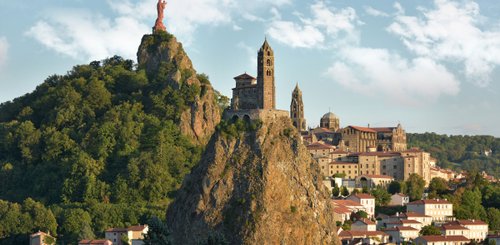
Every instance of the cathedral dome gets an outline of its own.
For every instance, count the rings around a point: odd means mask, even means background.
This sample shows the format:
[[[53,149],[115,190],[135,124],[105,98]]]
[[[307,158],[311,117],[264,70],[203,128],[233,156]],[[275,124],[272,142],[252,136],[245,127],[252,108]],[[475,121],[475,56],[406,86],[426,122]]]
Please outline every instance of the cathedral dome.
[[[330,112],[328,113],[327,113],[324,115],[323,115],[322,119],[334,119],[338,118],[334,113]]]

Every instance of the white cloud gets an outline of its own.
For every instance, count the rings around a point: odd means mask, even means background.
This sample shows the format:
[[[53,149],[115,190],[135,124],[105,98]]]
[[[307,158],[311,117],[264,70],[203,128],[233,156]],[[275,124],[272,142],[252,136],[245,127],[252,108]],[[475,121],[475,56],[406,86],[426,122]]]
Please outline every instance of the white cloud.
[[[43,20],[39,21],[26,32],[27,35],[32,37],[47,47],[54,50],[59,53],[81,60],[99,60],[117,54],[127,58],[135,58],[135,52],[139,44],[139,37],[149,29],[147,25],[132,17],[122,16],[112,19],[108,18],[82,10],[59,9],[50,11],[49,15]]]
[[[347,42],[358,42],[358,37],[355,26],[359,23],[356,15],[356,11],[350,7],[338,10],[328,7],[324,1],[318,1],[310,7],[311,14],[311,18],[305,18],[299,13],[294,14],[299,18],[299,22],[288,21],[282,20],[278,12],[274,14],[275,17],[268,27],[267,32],[272,38],[282,43],[292,47],[309,48],[321,48],[327,45],[334,45],[325,43],[329,40],[334,39],[336,44]]]
[[[284,21],[274,21],[269,28],[267,32],[271,37],[282,43],[284,43],[292,47],[308,48],[312,48],[319,45],[322,45],[325,39],[324,35],[315,27],[311,25],[302,26],[298,24],[292,22]]]
[[[4,66],[7,60],[8,48],[9,47],[7,39],[4,37],[0,37],[0,69]]]
[[[467,0],[463,1],[435,0],[433,9],[417,8],[420,13],[418,17],[405,15],[404,13],[397,15],[394,22],[389,26],[388,31],[400,37],[405,45],[410,51],[419,56],[428,57],[439,61],[460,64],[464,66],[464,73],[467,79],[482,87],[487,86],[491,81],[491,75],[494,69],[500,65],[500,31],[496,30],[486,30],[484,23],[480,21],[485,19],[480,13],[479,5],[473,1]]]
[[[400,15],[405,14],[405,10],[399,2],[395,2],[393,5],[393,6],[396,10],[396,15]]]
[[[367,14],[372,16],[379,17],[389,17],[389,14],[386,13],[382,11],[376,9],[370,6],[364,6],[364,9]]]
[[[385,49],[375,49],[369,48],[351,47],[340,50],[340,60],[334,63],[328,70],[327,75],[335,81],[345,87],[352,90],[368,96],[382,97],[391,101],[395,101],[409,105],[417,105],[433,101],[442,95],[456,95],[459,91],[459,83],[453,74],[448,71],[444,66],[437,63],[431,59],[421,57],[413,59],[406,59],[395,53],[391,53]]]

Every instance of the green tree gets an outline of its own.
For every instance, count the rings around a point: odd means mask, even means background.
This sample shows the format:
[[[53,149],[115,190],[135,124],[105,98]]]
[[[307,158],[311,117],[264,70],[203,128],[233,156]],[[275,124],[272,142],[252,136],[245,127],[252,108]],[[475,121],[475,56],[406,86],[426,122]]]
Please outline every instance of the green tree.
[[[417,174],[411,174],[408,179],[408,180],[405,181],[405,185],[407,189],[407,193],[406,194],[410,197],[410,201],[419,200],[422,198],[424,192],[425,186],[425,182],[421,176]]]
[[[500,231],[500,210],[496,208],[488,208],[487,213],[489,224],[489,229],[493,231]]]
[[[76,208],[78,209],[66,209],[62,214],[61,220],[60,233],[65,234],[63,239],[67,242],[71,242],[78,241],[84,239],[93,239],[95,236],[91,228],[92,221],[89,213],[82,209]]]
[[[487,220],[486,212],[484,208],[481,203],[481,192],[477,188],[473,190],[466,189],[464,192],[461,199],[461,204],[455,208],[455,214],[456,218],[461,219],[472,219]]]
[[[336,183],[335,185],[332,189],[332,196],[334,197],[338,197],[340,194],[340,189]]]
[[[384,206],[388,205],[391,200],[391,196],[387,191],[386,189],[381,186],[377,186],[376,188],[372,190],[371,194],[375,197],[375,204],[378,206]]]
[[[394,180],[388,186],[388,192],[391,194],[403,193],[404,191],[402,187],[402,183]]]
[[[441,232],[439,228],[433,225],[429,225],[422,227],[422,228],[419,233],[421,236],[434,235],[441,235]]]
[[[360,210],[356,212],[355,215],[356,216],[360,218],[368,218],[368,213],[362,210]]]
[[[341,191],[341,195],[345,197],[348,196],[349,196],[349,192],[347,188],[344,186],[342,186]]]
[[[166,224],[163,223],[159,218],[155,217],[154,217],[148,221],[149,226],[149,230],[147,234],[145,235],[144,240],[144,244],[147,245],[157,245],[161,244],[163,245],[167,245],[171,244],[169,237],[170,232],[169,231]]]

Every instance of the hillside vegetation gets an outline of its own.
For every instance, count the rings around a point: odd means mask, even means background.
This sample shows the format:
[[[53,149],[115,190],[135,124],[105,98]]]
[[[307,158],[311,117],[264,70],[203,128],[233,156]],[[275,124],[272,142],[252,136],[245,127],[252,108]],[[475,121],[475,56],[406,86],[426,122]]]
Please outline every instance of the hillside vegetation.
[[[456,136],[440,135],[433,133],[425,133],[423,134],[407,134],[408,142],[409,147],[418,147],[426,151],[430,152],[432,156],[438,160],[438,165],[444,168],[449,168],[457,170],[480,171],[484,171],[500,179],[500,138],[496,138],[492,136]],[[485,151],[492,151],[490,156],[485,156]]]
[[[110,227],[119,227],[146,222],[152,216],[164,217],[165,210],[185,176],[199,160],[204,146],[181,133],[179,126],[183,112],[209,89],[210,84],[206,76],[193,74],[188,70],[180,76],[178,89],[166,84],[168,72],[159,72],[157,76],[147,76],[144,69],[137,69],[133,61],[114,57],[100,62],[76,66],[64,76],[54,75],[46,79],[34,92],[0,105],[0,200],[0,220],[0,244],[26,243],[27,234],[41,229],[59,235],[63,234],[63,239],[74,244],[78,239],[104,235],[103,231]],[[183,82],[191,77],[201,80],[202,84]]]

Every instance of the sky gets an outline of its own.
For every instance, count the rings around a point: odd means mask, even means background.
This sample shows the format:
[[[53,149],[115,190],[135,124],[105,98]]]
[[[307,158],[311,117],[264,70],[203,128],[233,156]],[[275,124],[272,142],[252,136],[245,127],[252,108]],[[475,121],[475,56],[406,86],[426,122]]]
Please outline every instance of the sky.
[[[396,126],[399,122],[409,133],[435,132],[441,134],[493,135],[500,138],[500,2],[489,0],[378,0],[167,0],[164,22],[168,31],[176,36],[183,45],[198,72],[207,74],[215,88],[229,97],[235,84],[234,77],[244,72],[256,76],[256,62],[257,52],[266,37],[275,52],[277,105],[279,109],[289,110],[292,90],[297,83],[303,92],[306,119],[310,127],[317,126],[322,115],[333,111],[340,119],[341,126]],[[65,74],[75,65],[103,59],[115,55],[134,60],[142,36],[151,32],[156,16],[156,0],[48,0],[26,1],[0,0],[0,102],[8,101],[32,91],[51,74]]]

